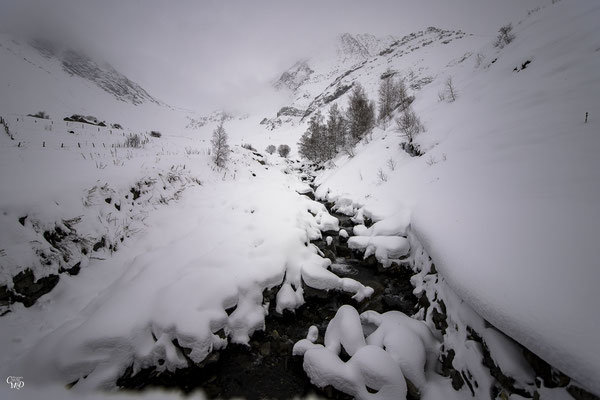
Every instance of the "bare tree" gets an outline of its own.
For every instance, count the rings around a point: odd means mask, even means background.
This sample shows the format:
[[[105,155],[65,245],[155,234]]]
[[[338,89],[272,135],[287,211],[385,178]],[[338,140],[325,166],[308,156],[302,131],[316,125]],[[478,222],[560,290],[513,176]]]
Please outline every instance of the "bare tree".
[[[346,121],[337,104],[335,103],[330,107],[326,127],[326,133],[328,145],[327,147],[328,159],[333,158],[341,148],[342,149],[346,141]]]
[[[394,110],[398,108],[402,111],[410,104],[410,99],[408,95],[406,87],[402,79],[394,79],[392,71],[389,70],[384,74],[385,78],[381,82],[379,88],[379,101],[378,120],[382,125],[385,130]]]
[[[411,108],[406,108],[403,112],[401,116],[396,119],[397,126],[397,130],[401,133],[401,136],[406,138],[411,145],[416,136],[420,133],[424,131],[424,127],[421,122],[419,117],[414,113]]]
[[[457,92],[455,87],[451,76],[449,76],[446,81],[445,86],[447,97],[450,102],[454,102],[455,101],[457,96]]]
[[[222,118],[219,124],[215,129],[213,133],[211,141],[213,152],[213,160],[215,164],[219,167],[224,167],[228,161],[229,153],[228,135],[224,128],[224,124],[225,118]]]
[[[386,129],[390,117],[395,105],[394,84],[394,80],[391,74],[391,70],[385,73],[386,78],[381,80],[378,92],[379,98],[378,120],[382,125],[383,129]]]

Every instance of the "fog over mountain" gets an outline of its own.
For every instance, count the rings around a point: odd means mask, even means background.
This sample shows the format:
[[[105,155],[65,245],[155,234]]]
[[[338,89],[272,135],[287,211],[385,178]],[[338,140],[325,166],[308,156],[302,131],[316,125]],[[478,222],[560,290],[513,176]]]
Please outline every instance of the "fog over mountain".
[[[354,34],[368,33],[380,36],[391,34],[400,36],[432,26],[492,36],[501,24],[520,17],[544,1],[540,0],[483,0],[463,0],[448,2],[442,0],[414,1],[379,0],[370,2],[322,1],[283,2],[262,0],[249,2],[240,0],[226,2],[216,1],[125,1],[111,0],[103,2],[67,0],[38,1],[34,0],[3,0],[0,4],[0,26],[3,31],[18,31],[55,38],[95,53],[161,99],[171,104],[204,111],[234,104],[246,109],[266,96],[264,84],[297,61],[300,54],[309,54],[318,46],[331,41],[339,34],[346,32]]]

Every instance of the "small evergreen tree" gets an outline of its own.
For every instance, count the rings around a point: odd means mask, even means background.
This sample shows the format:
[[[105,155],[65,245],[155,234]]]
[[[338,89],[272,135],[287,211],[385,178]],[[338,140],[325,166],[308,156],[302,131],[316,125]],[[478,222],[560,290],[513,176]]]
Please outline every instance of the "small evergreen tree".
[[[325,160],[328,152],[325,149],[330,145],[327,143],[326,128],[323,123],[323,117],[320,111],[316,111],[310,119],[308,128],[305,133],[301,137],[299,143],[299,154],[304,157],[312,161],[317,162]]]
[[[215,129],[213,133],[211,141],[213,153],[213,162],[219,167],[224,167],[228,161],[229,153],[228,135],[224,127],[224,118],[222,118],[219,124]]]
[[[375,108],[374,103],[370,102],[362,86],[357,83],[354,86],[349,98],[348,108],[346,112],[346,115],[348,123],[348,135],[353,145],[359,142],[373,127],[375,120]]]

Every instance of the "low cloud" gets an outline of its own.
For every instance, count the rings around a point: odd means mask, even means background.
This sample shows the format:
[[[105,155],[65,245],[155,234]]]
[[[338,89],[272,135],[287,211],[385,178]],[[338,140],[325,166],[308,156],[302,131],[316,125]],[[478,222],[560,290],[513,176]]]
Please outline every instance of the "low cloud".
[[[197,1],[187,0],[168,2],[154,0],[106,1],[74,0],[36,1],[28,0],[5,0],[0,7],[0,25],[7,31],[52,38],[70,46],[84,48],[90,55],[109,62],[119,70],[163,100],[174,105],[203,110],[222,107],[235,108],[257,107],[261,102],[278,100],[264,87],[289,66],[341,32],[403,35],[432,25],[482,34],[492,35],[501,23],[523,16],[527,9],[540,4],[542,0],[519,1],[460,0],[450,3],[444,0],[412,1],[381,0],[368,2],[338,0],[293,2],[289,1]]]

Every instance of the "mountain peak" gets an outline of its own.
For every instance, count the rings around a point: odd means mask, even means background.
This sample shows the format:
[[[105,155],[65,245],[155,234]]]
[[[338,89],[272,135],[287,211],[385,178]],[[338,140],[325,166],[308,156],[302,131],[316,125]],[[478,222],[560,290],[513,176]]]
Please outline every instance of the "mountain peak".
[[[159,104],[161,103],[150,95],[147,91],[118,71],[108,63],[98,63],[86,54],[84,52],[63,46],[48,40],[37,38],[29,41],[29,45],[35,49],[44,57],[50,59],[55,59],[60,62],[64,71],[73,76],[77,76],[90,81],[119,100],[137,105],[147,102]]]
[[[336,50],[340,62],[355,61],[359,62],[377,54],[381,51],[388,47],[397,39],[392,36],[378,37],[374,35],[366,33],[356,34],[344,33],[339,35],[337,39]]]

